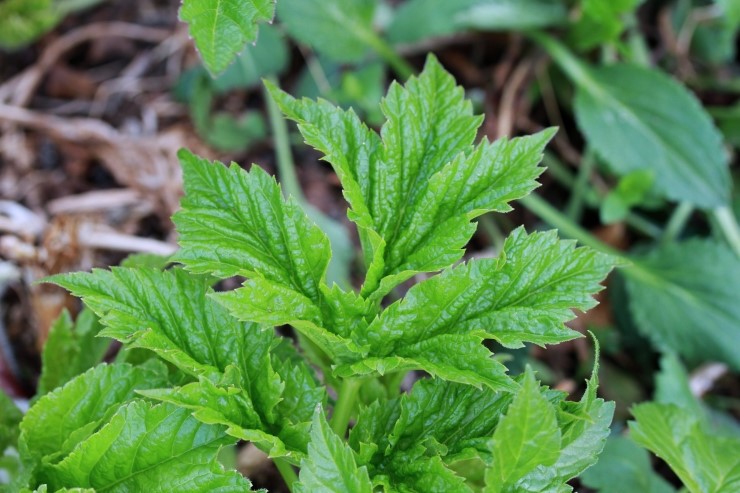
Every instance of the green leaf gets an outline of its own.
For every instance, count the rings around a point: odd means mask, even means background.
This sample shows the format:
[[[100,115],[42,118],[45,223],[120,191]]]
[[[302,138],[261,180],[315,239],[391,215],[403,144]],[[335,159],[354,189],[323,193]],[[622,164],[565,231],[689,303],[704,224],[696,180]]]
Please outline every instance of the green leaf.
[[[233,164],[229,169],[217,162],[211,163],[184,150],[178,153],[183,167],[186,194],[181,203],[182,209],[173,218],[179,232],[181,249],[174,258],[196,274],[207,273],[223,278],[239,275],[258,278],[279,288],[285,288],[313,302],[320,298],[319,285],[324,276],[331,255],[328,239],[307,217],[293,199],[285,201],[276,180],[256,165],[249,173]]]
[[[258,23],[272,20],[274,13],[274,0],[183,0],[179,15],[181,20],[189,24],[190,32],[203,59],[204,64],[213,75],[221,72],[232,62],[234,58],[247,44],[257,39]]]
[[[293,38],[311,47],[327,57],[339,62],[357,62],[364,57],[370,45],[368,40],[375,37],[372,24],[378,0],[282,0],[277,3],[277,16]]]
[[[373,485],[369,478],[367,468],[357,466],[354,452],[328,425],[321,407],[317,407],[314,416],[311,431],[311,440],[308,447],[308,457],[301,462],[300,482],[296,484],[293,490],[297,493],[307,493],[316,491],[342,493],[373,493]]]
[[[611,437],[607,442],[598,462],[582,474],[581,480],[584,485],[596,490],[600,493],[622,493],[626,491],[646,493],[675,493],[675,489],[664,479],[653,471],[649,455],[645,450],[626,437]]]
[[[59,14],[53,5],[52,0],[5,0],[0,3],[0,48],[13,50],[30,43],[53,27],[60,19]]]
[[[691,493],[729,493],[740,489],[740,439],[709,434],[700,420],[689,411],[670,404],[647,403],[636,406],[631,410],[637,422],[629,422],[631,437],[639,444],[647,448],[668,463]]]
[[[235,471],[225,472],[217,460],[218,451],[224,445],[233,443],[234,439],[225,435],[223,427],[204,424],[191,417],[189,411],[169,405],[152,406],[142,401],[135,401],[120,409],[101,430],[84,441],[65,459],[54,466],[49,473],[49,484],[57,488],[66,486],[89,487],[97,491],[116,492],[140,491],[161,492],[195,492],[212,491],[241,493],[250,490],[250,482]]]
[[[102,360],[110,344],[110,340],[106,338],[96,337],[101,328],[94,313],[89,310],[83,310],[78,316],[76,323],[72,322],[69,313],[65,310],[53,324],[41,355],[42,361],[42,370],[36,395],[42,395],[66,383],[76,376],[96,365]]]
[[[736,342],[740,336],[740,306],[736,301],[740,276],[740,261],[729,248],[712,240],[692,239],[681,243],[672,243],[654,250],[643,256],[634,258],[635,265],[624,270],[630,309],[640,330],[653,341],[657,347],[675,351],[694,363],[710,360],[724,361],[736,369],[740,369],[740,356],[735,349]]]
[[[561,24],[567,20],[567,11],[561,2],[549,0],[458,0],[454,1],[444,0],[410,0],[401,4],[394,16],[387,35],[392,43],[412,43],[422,41],[426,39],[447,36],[473,28],[485,30],[519,30]]]
[[[670,199],[689,202],[701,208],[712,208],[727,204],[730,196],[730,178],[721,135],[695,97],[681,84],[658,71],[625,64],[617,64],[596,68],[581,67],[580,75],[574,81],[578,87],[575,102],[575,112],[579,127],[596,151],[616,172],[623,174],[642,169],[652,169],[655,173],[655,191]]]
[[[360,458],[360,463],[368,465],[373,481],[390,485],[392,490],[441,492],[450,491],[469,491],[460,478],[446,464],[480,453],[487,453],[487,444],[501,416],[512,400],[513,394],[506,392],[495,392],[487,388],[479,389],[438,379],[422,379],[417,381],[410,393],[388,401],[377,401],[360,411],[356,426],[352,429],[349,442]]]
[[[104,332],[125,342],[131,347],[143,347],[151,350],[189,374],[200,377],[198,381],[178,388],[153,390],[141,393],[151,398],[167,401],[196,411],[196,416],[204,422],[225,424],[233,428],[229,431],[237,437],[262,443],[266,449],[276,448],[274,454],[285,453],[285,447],[278,437],[300,424],[299,417],[281,414],[286,404],[280,405],[286,385],[285,378],[295,376],[287,371],[282,378],[273,368],[271,350],[279,341],[272,329],[233,320],[224,308],[206,295],[211,291],[206,284],[180,269],[166,271],[114,268],[110,271],[96,270],[91,274],[81,273],[58,276],[51,280],[83,297],[88,306],[100,314],[102,323],[108,327]],[[313,409],[323,398],[323,393],[311,386],[304,373],[302,384],[292,383],[291,390],[297,393],[288,400]],[[306,437],[290,438],[293,448],[305,449]]]
[[[525,375],[523,384],[494,432],[491,444],[491,451],[493,463],[486,471],[486,492],[495,493],[520,491],[517,486],[517,482],[538,466],[551,467],[560,456],[561,438],[554,407],[543,395],[531,369]]]
[[[642,0],[613,0],[609,2],[598,0],[583,0],[578,21],[570,28],[569,38],[576,47],[582,50],[586,50],[602,44],[617,42],[625,27],[622,16],[635,10]]]
[[[207,296],[211,290],[200,280],[179,269],[165,270],[113,268],[109,270],[94,269],[92,273],[77,273],[55,276],[48,280],[70,290],[74,294],[83,298],[86,304],[101,317],[101,322],[106,328],[101,333],[134,347],[148,348],[190,375],[214,375],[222,372],[230,365],[238,366],[245,377],[259,379],[266,387],[262,395],[277,403],[280,388],[264,363],[269,359],[267,352],[275,337],[254,324],[239,323],[230,318],[227,311]],[[244,340],[248,335],[252,341]]]
[[[259,42],[255,45],[246,47],[236,58],[235,62],[228,67],[223,73],[211,81],[214,90],[218,93],[223,93],[231,90],[257,87],[263,77],[280,75],[287,68],[289,61],[288,45],[283,35],[275,26],[265,25],[260,28]]]
[[[644,169],[628,173],[621,178],[616,187],[609,192],[601,206],[600,212],[600,216],[602,223],[607,224],[613,223],[624,219],[627,215],[632,207],[639,205],[644,201],[654,183],[654,172],[648,169]]]
[[[413,286],[404,298],[391,305],[366,328],[359,327],[354,334],[358,344],[369,347],[368,357],[350,366],[349,370],[361,374],[364,367],[380,372],[412,368],[412,364],[399,358],[413,360],[419,368],[453,381],[504,389],[511,388],[503,366],[493,360],[480,343],[481,339],[494,339],[509,347],[521,347],[525,341],[543,345],[560,342],[579,336],[563,324],[574,317],[572,309],[586,310],[597,304],[591,296],[602,288],[599,284],[613,266],[611,258],[588,249],[576,249],[574,242],[558,240],[555,232],[528,234],[521,228],[514,231],[505,243],[503,252],[498,259],[473,260]],[[337,371],[340,376],[350,372],[341,365]],[[468,371],[469,375],[459,375],[460,370]]]
[[[19,441],[21,456],[26,460],[38,460],[44,457],[46,462],[52,462],[70,453],[75,446],[92,434],[113,414],[120,405],[134,398],[137,390],[154,388],[165,385],[166,381],[163,374],[150,368],[138,367],[122,364],[110,365],[102,364],[71,380],[64,386],[53,391],[39,399],[30,409],[20,424],[21,433]]]
[[[19,430],[18,426],[23,416],[21,412],[10,397],[0,390],[0,458],[8,446],[16,446],[18,438]]]
[[[525,195],[536,186],[535,179],[542,170],[537,167],[543,147],[552,136],[552,130],[531,137],[472,145],[481,119],[473,115],[471,104],[464,99],[462,90],[434,57],[430,56],[421,76],[410,79],[404,88],[394,83],[380,106],[387,119],[381,130],[382,139],[364,125],[352,111],[344,111],[324,102],[298,101],[272,87],[272,94],[288,117],[297,121],[306,141],[326,155],[342,182],[351,209],[349,216],[359,227],[368,273],[362,293],[380,299],[395,286],[419,272],[430,272],[449,266],[461,257],[463,248],[475,230],[470,220],[488,211],[509,211],[508,202]]]

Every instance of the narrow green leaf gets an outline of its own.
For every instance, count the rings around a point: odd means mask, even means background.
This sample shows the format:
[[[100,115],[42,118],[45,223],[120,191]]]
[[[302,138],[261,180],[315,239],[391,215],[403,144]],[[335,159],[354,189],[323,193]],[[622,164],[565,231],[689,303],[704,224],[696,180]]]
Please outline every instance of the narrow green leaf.
[[[277,16],[293,38],[311,47],[326,56],[339,62],[356,62],[362,59],[370,46],[367,39],[375,35],[373,29],[373,19],[378,0],[282,0],[277,3]]]
[[[166,384],[165,376],[152,369],[121,364],[110,365],[102,364],[75,378],[65,385],[44,396],[33,405],[23,419],[20,425],[21,433],[19,441],[20,451],[23,458],[35,460],[47,457],[47,461],[57,460],[70,452],[80,442],[95,432],[116,410],[122,404],[134,398],[136,390],[155,388]]]
[[[689,411],[670,404],[646,403],[634,407],[631,411],[637,422],[629,422],[631,436],[637,443],[647,448],[667,462],[691,493],[729,493],[740,489],[740,438],[711,435],[700,420]]]
[[[595,489],[600,493],[622,493],[627,491],[631,492],[652,493],[675,493],[675,489],[664,479],[654,471],[647,451],[637,445],[631,440],[625,437],[610,437],[598,462],[581,476],[582,483],[590,488]]]
[[[525,375],[523,384],[494,432],[491,447],[493,463],[486,471],[486,492],[494,493],[519,491],[516,483],[538,466],[551,467],[560,456],[561,436],[556,417],[555,407],[543,396],[532,372],[528,371]]]
[[[216,459],[220,448],[235,441],[224,434],[224,427],[204,424],[191,417],[189,411],[166,404],[153,406],[142,401],[135,401],[120,410],[100,431],[83,442],[66,458],[52,469],[49,474],[50,484],[58,488],[66,486],[89,487],[99,491],[112,492],[147,491],[152,493],[177,491],[198,493],[208,491],[243,493],[250,490],[250,483],[236,471],[226,473]]]
[[[711,240],[692,239],[681,243],[672,243],[635,259],[635,265],[622,271],[626,277],[630,309],[640,330],[659,347],[675,351],[689,360],[696,363],[709,360],[724,361],[736,369],[740,369],[740,354],[734,349],[740,334],[740,305],[736,302],[740,275],[740,262],[735,254],[727,247]]]
[[[297,493],[308,493],[316,491],[342,493],[373,493],[373,487],[366,467],[358,467],[353,450],[337,435],[332,430],[325,419],[322,408],[318,406],[314,414],[311,432],[311,440],[308,447],[308,457],[301,462],[300,482],[296,484],[293,491]]]
[[[574,81],[578,87],[575,102],[575,111],[579,127],[596,151],[616,172],[623,174],[642,169],[653,169],[656,175],[655,190],[666,197],[678,201],[686,201],[703,208],[712,208],[727,204],[730,196],[730,181],[727,159],[722,146],[722,136],[696,98],[684,86],[658,71],[625,64],[617,64],[596,68],[583,68],[582,76]]]
[[[179,15],[181,20],[189,24],[190,33],[193,38],[206,66],[213,75],[217,74],[223,71],[248,42],[253,42],[257,39],[258,23],[272,20],[274,13],[274,0],[183,0]]]
[[[37,391],[37,395],[42,395],[64,384],[73,378],[99,363],[104,356],[110,344],[110,340],[106,338],[96,337],[101,328],[96,316],[91,310],[83,310],[78,316],[77,321],[73,323],[69,314],[66,309],[54,323],[51,328],[41,356],[42,360],[42,369]]]

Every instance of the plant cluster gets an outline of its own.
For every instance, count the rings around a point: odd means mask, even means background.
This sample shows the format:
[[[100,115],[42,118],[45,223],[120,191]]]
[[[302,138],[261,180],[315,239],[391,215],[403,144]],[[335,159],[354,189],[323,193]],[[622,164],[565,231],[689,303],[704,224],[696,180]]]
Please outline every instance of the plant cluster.
[[[653,60],[639,23],[640,0],[408,0],[396,8],[377,0],[183,0],[182,15],[205,64],[182,76],[175,93],[188,104],[195,127],[213,147],[241,150],[272,131],[278,147],[282,187],[257,165],[248,171],[180,152],[186,193],[175,219],[181,250],[171,259],[134,258],[123,266],[50,279],[83,299],[87,307],[74,323],[66,313],[57,321],[45,349],[38,398],[25,416],[0,393],[0,450],[10,449],[0,463],[13,479],[9,491],[249,491],[249,481],[219,462],[219,451],[249,440],[272,457],[291,491],[567,492],[572,478],[602,493],[630,491],[669,493],[678,490],[654,471],[648,450],[663,459],[690,493],[740,491],[740,430],[727,414],[697,397],[686,369],[712,360],[738,371],[740,239],[728,149],[739,144],[738,108],[705,107],[691,90],[707,86],[724,94],[738,92],[729,82],[670,75],[671,62],[681,67],[680,49],[686,49],[708,72],[733,60],[740,17],[738,2],[677,0],[668,20],[680,31],[676,60]],[[571,113],[584,144],[573,172],[546,148],[556,131],[548,128],[526,137],[476,141],[482,121],[451,76],[431,54],[419,76],[399,51],[470,31],[517,31],[555,62],[530,89],[532,100]],[[502,355],[528,344],[555,345],[581,335],[563,324],[596,303],[592,298],[613,266],[621,266],[609,288],[621,330],[595,331],[607,354],[649,343],[661,356],[653,401],[632,406],[628,437],[610,431],[615,404],[596,397],[598,363],[579,401],[540,383],[531,367],[512,376]],[[337,175],[361,244],[364,278],[358,292],[347,282],[353,248],[346,231],[305,203],[285,150],[289,140],[279,111],[295,122],[306,143],[321,153]],[[264,76],[268,120],[252,109],[238,117],[212,110],[218,96],[257,86]],[[498,231],[503,223],[484,214],[508,212],[515,200],[585,248],[550,232]],[[642,243],[628,253],[610,247],[580,226],[590,208],[604,225],[624,224]],[[289,65],[288,39],[305,48],[306,67],[292,97],[278,87],[277,78]],[[554,180],[570,193],[560,208],[533,194],[543,160]],[[465,248],[480,223],[498,248],[494,259],[464,259]],[[114,363],[100,364],[110,339],[124,343]],[[236,277],[244,282],[235,291],[219,291],[219,281]],[[386,72],[394,72],[406,84],[392,83],[383,98]]]

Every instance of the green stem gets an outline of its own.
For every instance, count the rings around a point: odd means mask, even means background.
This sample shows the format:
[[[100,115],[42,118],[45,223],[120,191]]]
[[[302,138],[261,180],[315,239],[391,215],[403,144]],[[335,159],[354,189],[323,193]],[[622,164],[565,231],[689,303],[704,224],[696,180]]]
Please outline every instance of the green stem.
[[[575,187],[576,178],[564,164],[550,153],[546,153],[543,161],[549,172],[555,179],[559,183],[567,187]],[[654,239],[659,238],[662,234],[661,228],[638,214],[631,212],[625,218],[625,222],[631,227],[648,237]],[[588,187],[584,194],[584,200],[587,205],[592,208],[599,208],[601,204],[602,200],[592,187]]]
[[[575,222],[579,222],[582,216],[584,203],[589,190],[589,182],[595,166],[596,161],[593,151],[588,147],[581,161],[576,180],[573,187],[571,197],[566,209],[567,216]]]
[[[740,257],[740,229],[732,209],[727,206],[723,206],[713,210],[712,214],[729,244],[736,254]]]
[[[370,31],[365,31],[363,37],[365,41],[373,50],[377,52],[384,61],[389,64],[400,77],[404,81],[416,73],[416,70],[402,57],[397,53],[391,45],[374,32]]]
[[[263,92],[267,107],[270,124],[273,134],[277,159],[278,170],[280,177],[280,181],[285,195],[291,195],[299,202],[304,202],[304,197],[295,170],[295,166],[291,151],[287,122],[283,117],[276,103],[272,98],[268,90],[264,87]],[[268,79],[277,86],[279,84],[275,78]]]
[[[344,439],[352,413],[354,410],[358,394],[361,384],[361,379],[346,378],[339,390],[338,399],[333,411],[333,415],[331,419],[331,426],[334,432]]]
[[[540,31],[531,31],[527,34],[545,49],[552,58],[571,80],[575,84],[592,92],[601,92],[600,88],[596,85],[589,71],[589,66],[581,61],[573,55],[567,47],[552,37]]]
[[[682,202],[674,211],[671,216],[662,235],[661,242],[665,244],[676,240],[684,228],[687,222],[694,210],[694,206],[687,202]]]
[[[523,205],[543,220],[561,231],[563,235],[576,239],[583,244],[601,252],[621,258],[626,258],[624,253],[602,242],[536,194],[532,194],[520,200]]]
[[[286,484],[290,492],[293,490],[293,486],[299,479],[292,465],[288,461],[283,458],[275,458],[273,460],[276,467],[280,473]]]
[[[479,217],[478,222],[491,241],[493,247],[496,252],[502,251],[505,240],[505,236],[501,231],[495,220],[489,215],[487,214]]]

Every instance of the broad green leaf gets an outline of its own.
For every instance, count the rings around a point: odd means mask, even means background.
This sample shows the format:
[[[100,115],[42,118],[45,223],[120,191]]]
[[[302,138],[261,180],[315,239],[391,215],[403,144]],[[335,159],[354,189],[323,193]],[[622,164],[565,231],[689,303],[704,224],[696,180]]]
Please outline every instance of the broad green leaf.
[[[662,356],[660,364],[661,368],[655,378],[655,391],[654,400],[659,403],[664,404],[673,404],[686,410],[691,412],[694,416],[700,419],[706,419],[706,411],[699,400],[694,396],[690,388],[689,377],[686,370],[674,353],[667,353]]]
[[[366,467],[358,467],[356,462],[355,453],[329,426],[325,418],[321,407],[317,407],[313,420],[311,431],[311,440],[308,447],[308,457],[301,462],[300,482],[296,484],[293,490],[298,493],[322,492],[349,493],[373,493],[373,487]]]
[[[631,410],[637,422],[629,422],[631,437],[639,444],[647,448],[665,461],[674,471],[691,493],[731,493],[740,489],[740,439],[710,434],[699,418],[689,411],[670,404],[647,403],[636,406]]]
[[[352,111],[343,111],[323,101],[296,100],[272,87],[272,94],[288,117],[297,121],[306,141],[325,154],[341,180],[351,209],[349,216],[359,227],[368,273],[362,293],[378,300],[397,284],[420,272],[435,271],[448,266],[461,257],[462,249],[474,232],[473,218],[487,211],[509,211],[508,202],[531,191],[541,170],[537,168],[543,147],[552,135],[552,130],[527,138],[472,145],[481,119],[472,114],[472,108],[455,81],[431,55],[421,75],[408,81],[404,88],[394,83],[380,106],[387,120],[381,130],[382,139],[364,125]]]
[[[298,422],[298,417],[286,416],[275,416],[268,419],[262,417],[265,413],[258,406],[263,403],[253,401],[249,394],[239,387],[240,375],[230,368],[220,381],[214,382],[202,377],[197,382],[174,388],[141,391],[140,394],[153,399],[173,404],[179,407],[189,409],[198,420],[207,424],[226,425],[226,433],[236,438],[251,442],[273,457],[285,457],[297,463],[305,452],[308,439],[308,425]],[[319,395],[314,405],[321,401],[323,394]]]
[[[101,322],[106,328],[100,334],[112,337],[133,347],[142,347],[153,351],[191,375],[222,373],[229,365],[237,365],[245,378],[258,379],[266,386],[263,393],[267,400],[279,401],[279,386],[265,364],[268,349],[274,337],[269,334],[261,335],[263,329],[253,324],[240,323],[231,319],[226,310],[206,296],[210,289],[200,280],[179,269],[164,271],[145,269],[113,268],[109,270],[94,269],[92,273],[77,273],[55,276],[48,280],[70,290],[76,296],[82,297],[87,305],[101,317]],[[245,340],[250,335],[253,341]]]
[[[377,401],[360,411],[356,426],[351,431],[349,443],[358,453],[360,463],[368,465],[374,482],[386,484],[394,491],[470,491],[448,466],[452,462],[488,453],[488,443],[502,415],[512,401],[513,394],[508,392],[495,392],[487,388],[481,389],[437,379],[422,379],[416,383],[409,394],[387,401]],[[547,399],[562,399],[560,393],[547,392]]]
[[[498,259],[473,260],[413,286],[404,298],[391,305],[366,328],[359,327],[353,335],[360,345],[369,347],[368,357],[348,367],[338,367],[338,374],[398,371],[416,367],[449,380],[477,385],[483,384],[496,388],[510,388],[504,369],[479,342],[483,339],[494,339],[508,347],[521,347],[525,341],[542,345],[560,342],[579,336],[563,324],[573,318],[573,309],[587,310],[596,304],[591,295],[601,289],[600,283],[614,264],[609,257],[587,249],[577,249],[572,241],[559,241],[555,232],[527,234],[521,228],[514,231],[505,243],[503,252]]]
[[[730,249],[720,243],[704,239],[692,239],[678,243],[673,243],[654,250],[643,256],[634,258],[635,265],[622,271],[626,278],[630,309],[640,330],[658,347],[675,351],[689,360],[696,363],[708,360],[724,361],[736,369],[740,369],[740,356],[734,348],[740,335],[740,306],[737,302],[738,282],[740,278],[740,261]]]
[[[518,481],[523,478],[535,468],[539,466],[549,467],[553,465],[560,455],[561,436],[557,421],[555,408],[542,394],[532,372],[528,371],[525,375],[523,384],[494,432],[491,444],[492,464],[486,471],[486,492],[493,493],[520,491],[517,486]]]
[[[340,62],[357,62],[364,57],[376,35],[373,29],[373,19],[378,0],[280,0],[277,5],[278,17],[293,38],[311,47],[325,56]]]
[[[52,462],[66,455],[80,442],[95,432],[118,408],[122,404],[134,398],[137,390],[155,388],[166,384],[164,375],[152,369],[121,364],[109,365],[101,364],[42,397],[32,406],[20,424],[21,433],[19,441],[20,452],[24,459],[38,460],[44,457],[46,462]]]
[[[64,384],[73,378],[99,363],[104,356],[110,344],[110,340],[106,338],[96,337],[101,328],[94,313],[89,310],[82,310],[74,324],[68,312],[64,311],[54,323],[51,328],[41,356],[42,360],[42,370],[36,395],[42,395]]]
[[[695,97],[681,84],[656,70],[624,64],[616,64],[597,68],[581,67],[574,81],[578,88],[575,101],[575,113],[579,127],[595,150],[617,173],[624,174],[637,170],[652,169],[656,173],[655,190],[669,199],[688,202],[703,208],[714,208],[728,203],[731,183],[721,135]]]
[[[86,488],[62,488],[55,490],[49,490],[47,485],[41,485],[40,487],[32,491],[28,489],[22,489],[20,493],[53,493],[71,493],[96,493],[94,489]]]
[[[223,278],[239,275],[257,278],[262,282],[274,284],[276,289],[284,289],[315,303],[320,299],[319,283],[323,280],[331,254],[328,239],[307,217],[294,200],[285,200],[275,179],[255,165],[250,172],[243,171],[234,164],[229,169],[217,162],[212,163],[183,150],[179,155],[183,168],[186,194],[181,203],[182,209],[173,218],[180,236],[181,251],[174,257],[192,272],[211,274]]]
[[[484,30],[518,30],[562,24],[567,20],[567,11],[561,1],[548,0],[408,0],[399,7],[388,30],[387,37],[394,43],[412,43],[422,41],[428,38],[447,36],[473,28]]]
[[[214,75],[223,71],[233,60],[237,54],[250,42],[254,42],[257,38],[259,22],[271,21],[274,14],[274,0],[183,0],[179,15],[181,20],[189,24],[190,33],[193,38],[207,68]]]
[[[52,280],[83,297],[87,305],[102,316],[101,322],[108,327],[105,333],[127,342],[130,347],[143,347],[151,350],[189,374],[200,377],[199,381],[174,389],[160,389],[141,393],[149,397],[173,403],[196,411],[196,416],[204,422],[224,424],[232,427],[234,436],[247,440],[263,442],[266,449],[275,448],[276,453],[285,453],[282,441],[276,438],[300,423],[299,418],[282,414],[285,378],[294,377],[288,371],[283,378],[273,368],[271,350],[279,342],[272,329],[233,320],[225,309],[206,295],[211,290],[202,282],[180,269],[161,272],[155,270],[114,268],[110,271],[96,270],[91,274],[82,273],[59,276]],[[291,384],[292,391],[301,392],[288,398],[312,409],[324,396],[315,387],[309,389],[305,376],[301,385]],[[298,437],[297,448],[301,449],[306,438]]]
[[[114,492],[145,491],[154,493],[175,491],[196,493],[211,491],[242,493],[250,490],[250,482],[236,471],[225,472],[216,459],[219,448],[236,440],[225,435],[223,427],[204,424],[192,417],[189,411],[166,404],[154,406],[142,401],[135,401],[120,409],[101,430],[84,441],[67,457],[48,472],[49,484],[57,488],[68,486],[93,488],[97,491]]]
[[[618,493],[629,492],[652,493],[675,493],[675,489],[664,479],[653,470],[649,455],[645,450],[626,437],[612,437],[607,440],[606,445],[596,464],[584,472],[581,478],[582,483],[590,488],[595,489],[600,493]]]
[[[19,428],[18,426],[23,416],[21,412],[10,397],[0,390],[0,458],[8,446],[15,446],[18,440]]]

